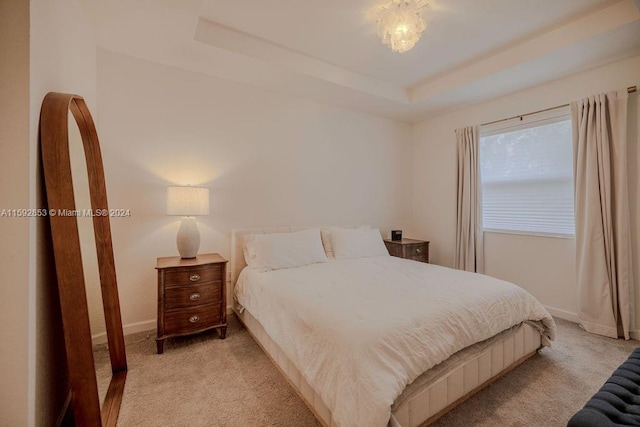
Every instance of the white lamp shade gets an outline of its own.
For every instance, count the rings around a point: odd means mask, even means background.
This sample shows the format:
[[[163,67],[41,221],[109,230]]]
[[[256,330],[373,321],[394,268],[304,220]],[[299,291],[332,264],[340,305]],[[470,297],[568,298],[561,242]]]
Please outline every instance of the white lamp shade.
[[[188,216],[209,215],[210,210],[209,193],[209,189],[204,187],[178,186],[167,187],[167,215]]]

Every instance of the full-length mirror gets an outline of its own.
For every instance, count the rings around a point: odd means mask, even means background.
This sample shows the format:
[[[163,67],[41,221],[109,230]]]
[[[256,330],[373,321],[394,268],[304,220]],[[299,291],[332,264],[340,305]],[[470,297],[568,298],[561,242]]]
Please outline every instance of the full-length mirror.
[[[71,392],[71,407],[76,425],[115,425],[123,393],[127,367],[112,245],[104,173],[98,139],[93,120],[83,99],[77,95],[50,93],[44,99],[41,112],[40,133],[42,159],[55,262],[57,283],[60,301]],[[99,390],[97,385],[93,349],[93,343],[106,335],[108,346],[112,379]]]
[[[73,115],[68,115],[68,136],[71,173],[76,209],[76,215],[84,276],[90,327],[94,352],[94,361],[100,402],[104,401],[108,385],[100,379],[109,378],[110,363],[105,357],[106,337],[106,330],[98,264],[97,251],[95,241],[87,166],[82,138],[79,128]]]

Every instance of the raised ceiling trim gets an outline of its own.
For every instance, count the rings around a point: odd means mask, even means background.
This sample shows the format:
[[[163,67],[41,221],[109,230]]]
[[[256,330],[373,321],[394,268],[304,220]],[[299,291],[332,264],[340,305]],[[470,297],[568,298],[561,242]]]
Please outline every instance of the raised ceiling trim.
[[[560,50],[566,47],[586,40],[606,32],[613,30],[640,19],[640,12],[635,6],[632,0],[624,0],[609,7],[571,22],[567,24],[507,49],[441,75],[415,87],[409,90],[411,104],[418,104],[423,103],[436,96],[472,83],[486,77],[533,60]]]
[[[400,87],[365,76],[271,42],[199,17],[194,39],[205,44],[247,56],[273,65],[277,65],[302,74],[372,95],[401,103],[409,103],[408,92]]]

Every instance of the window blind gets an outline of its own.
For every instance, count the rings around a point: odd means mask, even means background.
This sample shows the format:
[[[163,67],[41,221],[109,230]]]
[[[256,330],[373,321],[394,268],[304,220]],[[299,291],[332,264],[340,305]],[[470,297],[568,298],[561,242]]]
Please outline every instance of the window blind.
[[[527,123],[504,124],[501,129],[481,130],[480,149],[480,159],[483,211],[483,229],[536,234],[575,236],[572,145],[572,126],[566,110],[561,110],[550,116],[531,120]]]

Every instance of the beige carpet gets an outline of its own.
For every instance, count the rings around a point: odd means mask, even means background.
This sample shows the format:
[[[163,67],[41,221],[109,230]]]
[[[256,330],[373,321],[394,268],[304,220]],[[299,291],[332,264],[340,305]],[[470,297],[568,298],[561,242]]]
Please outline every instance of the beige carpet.
[[[167,340],[164,355],[156,355],[155,332],[126,336],[129,371],[118,426],[319,426],[312,414],[234,316],[230,316],[230,325],[226,340],[219,340],[215,332],[179,339]],[[559,332],[552,348],[548,348],[451,411],[437,422],[437,426],[564,426],[573,413],[581,408],[616,368],[639,343],[635,341],[614,340],[588,334],[571,322],[557,320]],[[97,353],[97,362],[102,392],[109,369],[107,352],[102,347]]]

